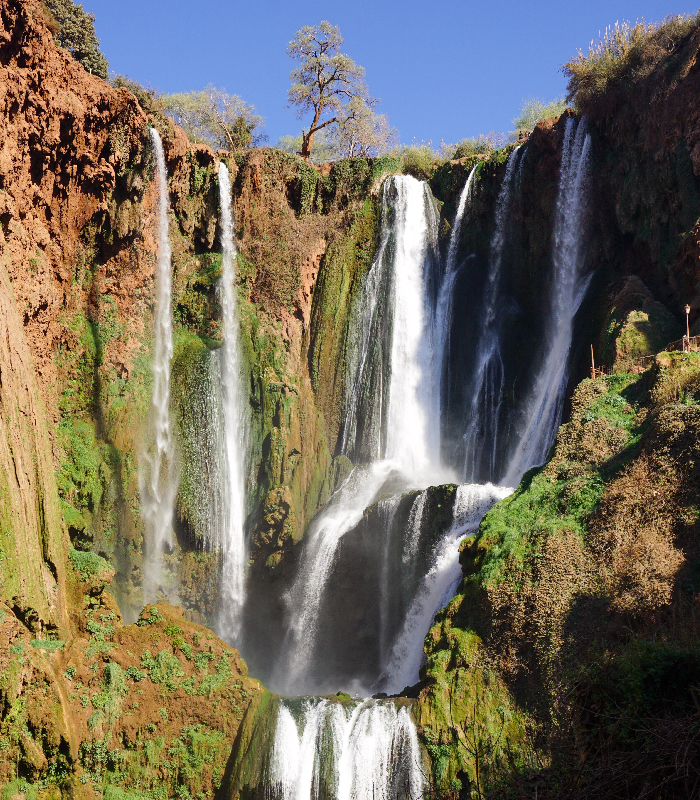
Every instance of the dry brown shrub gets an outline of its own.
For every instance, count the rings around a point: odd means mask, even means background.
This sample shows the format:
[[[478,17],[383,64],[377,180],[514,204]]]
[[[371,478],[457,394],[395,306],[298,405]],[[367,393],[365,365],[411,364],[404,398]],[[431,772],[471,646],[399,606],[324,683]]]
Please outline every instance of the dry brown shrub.
[[[614,607],[621,611],[637,615],[656,609],[670,602],[676,575],[684,560],[684,554],[674,545],[674,528],[677,510],[674,498],[676,488],[674,478],[655,469],[648,456],[643,455],[634,462],[606,490],[600,509],[592,521],[589,530],[589,547],[600,560],[602,576],[607,585]]]
[[[629,441],[629,434],[624,428],[617,426],[604,416],[584,423],[579,418],[561,427],[557,438],[553,457],[544,470],[544,474],[551,479],[569,479],[573,477],[581,477],[619,453]]]
[[[564,641],[564,629],[573,604],[579,595],[593,591],[596,585],[593,564],[579,536],[570,531],[559,531],[542,541],[538,557],[530,561],[531,565],[527,572],[519,574],[517,583],[504,582],[489,591],[494,623],[494,635],[491,640],[498,643],[502,668],[511,673],[527,670],[527,651],[532,648],[540,665],[545,666],[557,657]]]

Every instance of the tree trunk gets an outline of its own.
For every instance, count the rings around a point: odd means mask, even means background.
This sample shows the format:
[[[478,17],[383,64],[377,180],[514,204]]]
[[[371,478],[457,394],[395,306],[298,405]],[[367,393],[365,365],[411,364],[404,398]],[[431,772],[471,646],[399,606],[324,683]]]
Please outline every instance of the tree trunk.
[[[301,156],[304,161],[308,162],[311,152],[315,130],[310,129],[309,133],[303,134]]]

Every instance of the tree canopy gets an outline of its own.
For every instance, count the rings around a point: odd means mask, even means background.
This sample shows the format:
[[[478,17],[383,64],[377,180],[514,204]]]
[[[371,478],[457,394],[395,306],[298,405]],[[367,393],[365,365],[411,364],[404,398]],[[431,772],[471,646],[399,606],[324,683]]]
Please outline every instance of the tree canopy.
[[[172,118],[187,134],[193,142],[206,143],[214,149],[236,150],[259,144],[267,138],[260,130],[264,123],[264,119],[255,112],[255,108],[236,95],[230,95],[224,90],[210,85],[201,91],[193,91],[161,96],[159,99],[165,114]]]
[[[301,27],[288,45],[287,53],[300,64],[291,72],[292,85],[288,93],[289,104],[297,109],[298,119],[312,113],[311,125],[302,133],[301,156],[308,160],[312,150],[315,133],[327,128],[345,155],[357,155],[384,148],[388,125],[385,116],[374,114],[373,109],[377,101],[369,95],[364,79],[365,70],[340,51],[343,39],[338,28],[323,20],[319,25]]]
[[[73,57],[94,74],[104,79],[108,78],[108,61],[99,49],[100,42],[96,35],[94,25],[95,15],[84,12],[82,4],[78,5],[71,0],[43,0],[44,8],[50,13],[47,21],[53,33],[56,44],[70,52]]]

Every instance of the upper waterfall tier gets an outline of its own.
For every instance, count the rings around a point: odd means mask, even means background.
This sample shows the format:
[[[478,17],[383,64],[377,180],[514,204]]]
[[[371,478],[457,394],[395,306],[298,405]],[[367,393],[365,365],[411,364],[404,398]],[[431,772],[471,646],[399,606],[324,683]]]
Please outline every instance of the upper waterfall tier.
[[[382,225],[379,250],[371,269],[365,277],[353,309],[348,347],[345,411],[341,448],[353,462],[373,462],[384,459],[393,461],[402,472],[415,476],[435,471],[440,467],[439,398],[440,341],[435,332],[435,299],[440,276],[440,266],[437,246],[438,214],[435,202],[427,185],[409,176],[394,176],[385,182],[382,198]]]

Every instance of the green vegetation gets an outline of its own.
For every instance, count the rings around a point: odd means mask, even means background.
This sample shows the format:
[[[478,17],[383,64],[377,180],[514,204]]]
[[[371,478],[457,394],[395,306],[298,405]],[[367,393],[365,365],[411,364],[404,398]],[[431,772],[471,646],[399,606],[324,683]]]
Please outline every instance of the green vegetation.
[[[516,132],[523,131],[532,131],[537,123],[541,120],[560,117],[567,107],[567,102],[565,96],[551,101],[547,102],[537,98],[530,98],[525,100],[519,114],[512,122]]]
[[[90,72],[106,80],[108,75],[108,62],[99,49],[99,41],[95,33],[94,24],[95,16],[83,10],[82,4],[77,5],[71,0],[42,0],[42,4],[45,10],[46,21],[53,34],[57,45],[65,49]]]
[[[82,580],[86,581],[103,574],[111,572],[111,568],[108,562],[103,558],[95,553],[87,551],[79,551],[71,547],[69,551],[69,556],[70,562],[74,570],[79,573]]]
[[[267,137],[259,131],[264,125],[264,119],[257,114],[253,106],[245,102],[238,95],[231,95],[224,89],[218,89],[211,84],[201,91],[195,91],[159,96],[159,102],[163,112],[184,130],[191,141],[205,143],[215,149],[225,149],[233,151],[253,146],[259,146]]]
[[[633,84],[647,77],[660,65],[668,59],[670,54],[682,44],[697,27],[700,15],[670,16],[661,24],[639,22],[633,25],[626,21],[607,28],[602,38],[597,42],[591,42],[587,55],[580,51],[576,57],[564,65],[563,70],[568,77],[567,101],[575,100],[577,110],[587,111],[598,102],[611,102],[623,90],[629,91]]]

